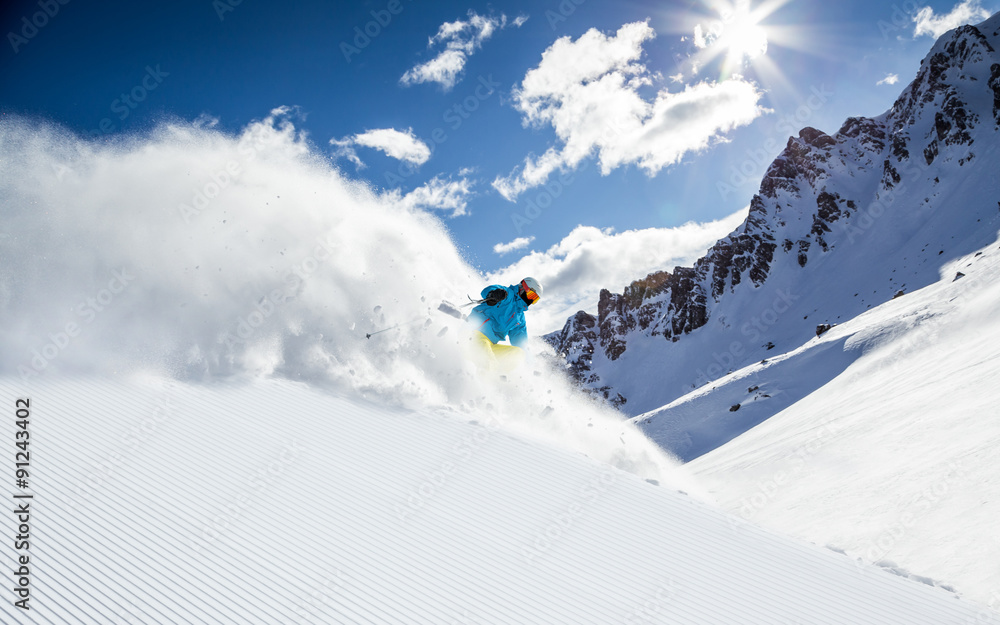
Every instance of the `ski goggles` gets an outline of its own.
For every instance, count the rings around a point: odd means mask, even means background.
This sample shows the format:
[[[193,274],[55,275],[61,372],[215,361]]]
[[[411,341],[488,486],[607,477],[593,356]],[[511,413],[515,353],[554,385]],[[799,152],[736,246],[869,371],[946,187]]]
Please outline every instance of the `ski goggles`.
[[[528,287],[523,280],[520,284],[521,290],[525,295],[529,302],[529,305],[537,301],[540,297],[535,291]]]

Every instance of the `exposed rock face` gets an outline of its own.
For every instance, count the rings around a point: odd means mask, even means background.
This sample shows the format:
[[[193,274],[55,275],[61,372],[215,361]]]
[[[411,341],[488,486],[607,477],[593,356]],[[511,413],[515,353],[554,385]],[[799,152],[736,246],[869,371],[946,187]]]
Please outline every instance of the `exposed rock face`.
[[[991,76],[988,85],[994,93],[993,107],[993,111],[995,122],[1000,127],[1000,63],[996,63],[991,66]]]
[[[573,317],[569,319],[561,331],[547,336],[546,340],[559,345],[562,355],[568,359],[570,373],[578,382],[587,382],[586,375],[589,371],[593,356],[594,346],[597,342],[596,326],[597,322],[594,316],[579,310]]]
[[[705,293],[694,269],[677,267],[673,273],[657,272],[630,284],[621,295],[613,294],[606,290],[601,291],[598,308],[599,344],[609,360],[616,360],[625,350],[624,336],[637,329],[650,336],[662,336],[672,340],[705,324],[707,317]]]
[[[1000,124],[1000,56],[979,28],[965,25],[943,36],[923,61],[916,79],[905,89],[888,112],[876,118],[851,117],[832,136],[814,128],[803,128],[768,167],[744,223],[717,243],[692,267],[655,272],[628,285],[620,295],[603,289],[596,316],[581,311],[567,321],[563,329],[544,337],[566,360],[569,372],[582,386],[620,405],[626,398],[602,381],[602,372],[615,365],[636,341],[660,341],[665,349],[708,323],[719,304],[740,289],[756,289],[767,281],[779,263],[807,273],[812,261],[825,254],[836,254],[836,247],[858,227],[860,211],[901,190],[943,157],[964,165],[974,159],[974,135],[987,127],[995,142]],[[970,102],[989,102],[976,108]],[[996,16],[989,23],[1000,23]]]

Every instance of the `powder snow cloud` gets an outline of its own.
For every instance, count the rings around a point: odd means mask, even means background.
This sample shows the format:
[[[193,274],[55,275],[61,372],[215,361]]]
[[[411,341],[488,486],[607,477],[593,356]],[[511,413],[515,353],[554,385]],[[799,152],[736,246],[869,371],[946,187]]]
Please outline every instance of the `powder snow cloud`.
[[[685,154],[704,149],[726,132],[749,123],[767,111],[758,105],[761,95],[756,86],[737,75],[724,81],[687,84],[681,92],[662,88],[650,102],[638,90],[653,85],[658,76],[650,73],[640,60],[643,44],[656,36],[646,21],[623,25],[612,37],[592,29],[575,41],[568,37],[560,38],[543,53],[540,64],[529,71],[513,93],[515,106],[525,126],[552,126],[560,144],[549,148],[540,156],[530,156],[507,177],[497,177],[492,184],[509,201],[515,201],[520,193],[544,183],[553,172],[571,170],[596,151],[602,174],[606,175],[619,166],[637,164],[650,176],[679,161]]]
[[[201,121],[167,120],[144,132],[110,141],[89,139],[52,123],[10,115],[0,118],[0,321],[0,375],[37,379],[60,375],[132,377],[154,375],[200,382],[275,377],[365,396],[371,401],[449,414],[459,405],[480,412],[479,398],[499,392],[487,376],[475,375],[475,365],[466,359],[466,323],[437,310],[440,301],[461,302],[489,283],[466,262],[436,214],[400,206],[399,198],[343,176],[294,124],[284,106],[233,134]],[[520,437],[544,440],[661,482],[674,465],[657,446],[636,431],[625,446],[607,444],[609,434],[622,432],[621,416],[581,396],[563,376],[525,375],[520,390],[490,414],[497,425]],[[537,398],[543,395],[557,408],[541,423]],[[448,197],[448,180],[441,179],[425,192]],[[366,333],[392,328],[369,341]]]

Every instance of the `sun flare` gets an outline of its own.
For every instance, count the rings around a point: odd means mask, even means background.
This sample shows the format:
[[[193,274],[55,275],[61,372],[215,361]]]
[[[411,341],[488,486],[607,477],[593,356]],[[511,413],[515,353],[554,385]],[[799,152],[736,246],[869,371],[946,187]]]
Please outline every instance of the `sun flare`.
[[[701,21],[695,24],[693,42],[699,50],[693,63],[694,67],[703,67],[715,59],[721,58],[721,74],[727,76],[740,73],[746,66],[765,62],[769,43],[775,34],[762,22],[789,0],[767,0],[752,8],[750,0],[720,0],[712,3],[711,10],[715,18]]]
[[[745,61],[750,61],[766,53],[768,42],[767,34],[764,28],[756,22],[754,17],[749,11],[747,6],[740,4],[739,11],[724,28],[722,34],[717,43],[722,48],[726,50],[726,61],[730,68],[737,67]]]

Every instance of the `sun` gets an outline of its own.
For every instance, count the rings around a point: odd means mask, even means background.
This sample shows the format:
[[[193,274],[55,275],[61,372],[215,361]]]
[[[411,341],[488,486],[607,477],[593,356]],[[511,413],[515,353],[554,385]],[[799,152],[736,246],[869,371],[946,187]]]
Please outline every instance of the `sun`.
[[[748,65],[764,61],[772,34],[762,22],[776,10],[790,0],[766,0],[752,8],[750,0],[706,0],[711,3],[712,19],[700,21],[695,25],[693,43],[699,50],[694,61],[695,67],[702,67],[721,57],[721,72],[723,77],[739,73]]]
[[[680,45],[672,51],[673,66],[667,74],[672,83],[688,84],[707,79],[721,82],[737,77],[750,81],[771,93],[799,94],[801,87],[790,82],[780,64],[801,62],[799,58],[788,54],[789,50],[801,53],[801,57],[812,56],[833,60],[841,57],[841,51],[829,29],[802,22],[799,8],[789,7],[795,0],[685,0],[685,6],[678,5],[663,10],[664,29],[679,36]]]
[[[716,45],[726,50],[726,64],[730,70],[737,68],[743,64],[765,54],[767,50],[768,38],[766,30],[757,21],[760,16],[754,16],[749,10],[748,3],[741,2],[736,6],[736,11],[723,27],[721,35]]]

